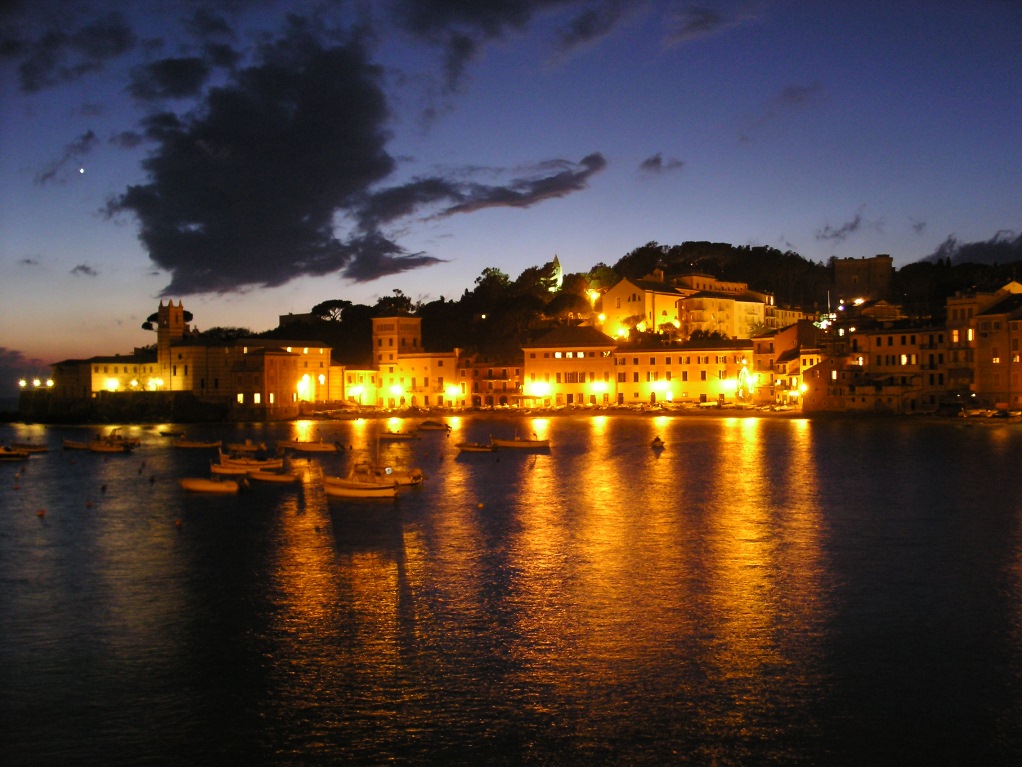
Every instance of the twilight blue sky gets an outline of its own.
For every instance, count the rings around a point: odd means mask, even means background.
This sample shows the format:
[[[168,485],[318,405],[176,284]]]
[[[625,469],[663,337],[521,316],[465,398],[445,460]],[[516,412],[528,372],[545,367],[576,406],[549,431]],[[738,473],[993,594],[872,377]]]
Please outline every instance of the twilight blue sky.
[[[201,329],[219,325],[269,329],[281,313],[302,312],[331,297],[368,303],[398,287],[415,299],[457,298],[488,265],[512,275],[558,255],[566,271],[587,271],[653,239],[663,244],[707,240],[788,248],[814,261],[890,253],[897,267],[929,256],[951,238],[962,244],[985,241],[1022,230],[1022,4],[1016,0],[801,0],[565,0],[340,2],[7,0],[0,8],[0,374],[42,372],[56,359],[126,352],[155,338],[139,327],[163,297],[183,300]]]

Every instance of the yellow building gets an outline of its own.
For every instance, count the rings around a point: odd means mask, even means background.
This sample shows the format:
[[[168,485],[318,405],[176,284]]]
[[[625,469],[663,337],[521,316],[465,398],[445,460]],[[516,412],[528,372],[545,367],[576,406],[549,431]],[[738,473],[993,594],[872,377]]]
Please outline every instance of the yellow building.
[[[598,404],[610,404],[614,393],[614,339],[591,327],[559,327],[523,347],[524,357],[522,391],[522,405],[529,407]]]
[[[708,403],[751,403],[755,387],[752,365],[752,343],[743,341],[728,343],[714,342],[703,346],[643,347],[621,347],[614,355],[617,404]]]
[[[602,322],[600,327],[603,332],[617,339],[626,339],[632,327],[644,331],[658,332],[662,327],[669,325],[672,333],[678,326],[677,301],[687,293],[662,281],[662,276],[658,272],[659,280],[647,279],[642,280],[622,279],[603,294],[601,305]]]
[[[1015,410],[1022,410],[1022,331],[1022,293],[1015,293],[1007,296],[975,316],[975,392],[978,403],[986,407]]]

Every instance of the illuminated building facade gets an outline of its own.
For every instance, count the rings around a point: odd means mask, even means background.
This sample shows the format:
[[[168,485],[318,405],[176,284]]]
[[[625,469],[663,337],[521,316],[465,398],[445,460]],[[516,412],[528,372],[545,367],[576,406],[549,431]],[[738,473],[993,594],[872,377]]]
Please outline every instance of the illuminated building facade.
[[[619,348],[614,355],[615,379],[618,404],[704,403],[718,404],[743,402],[751,404],[756,382],[752,369],[752,345],[750,341],[712,343],[705,346],[676,346],[668,348],[643,346]]]
[[[996,303],[975,316],[975,354],[974,361],[975,377],[974,388],[977,400],[983,404],[1002,409],[1022,410],[1022,291],[1005,296]]]
[[[522,404],[529,407],[595,404],[610,404],[614,393],[614,353],[616,346],[615,340],[592,327],[571,327],[565,326],[553,330],[523,347],[524,357],[522,391]]]

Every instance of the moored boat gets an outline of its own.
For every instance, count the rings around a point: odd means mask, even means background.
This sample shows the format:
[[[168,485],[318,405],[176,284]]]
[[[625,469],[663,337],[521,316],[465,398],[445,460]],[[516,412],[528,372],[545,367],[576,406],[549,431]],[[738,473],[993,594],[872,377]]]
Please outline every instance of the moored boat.
[[[422,484],[425,475],[419,468],[405,469],[395,469],[391,467],[381,467],[375,466],[367,461],[361,461],[354,465],[346,478],[325,476],[324,484],[342,484],[355,482],[385,486],[396,485],[400,487],[412,486]]]
[[[492,444],[481,443],[475,442],[462,442],[455,445],[461,452],[494,452],[497,448]]]
[[[297,452],[316,453],[336,452],[341,448],[338,442],[325,442],[321,440],[314,441],[292,440],[284,440],[277,443],[278,451],[283,450],[293,450]]]
[[[379,434],[379,440],[395,441],[420,439],[419,435],[413,432],[405,432],[385,431]]]
[[[29,453],[41,453],[48,452],[49,446],[43,443],[25,442],[11,442],[9,447],[15,450],[19,450]]]
[[[26,460],[30,457],[28,451],[16,449],[11,447],[0,445],[0,461],[17,461]]]
[[[219,453],[220,464],[226,466],[244,467],[253,471],[258,470],[275,469],[279,469],[283,468],[284,459],[279,457],[277,458],[259,459],[246,457],[232,456],[220,450]]]
[[[228,443],[227,447],[229,452],[233,454],[241,453],[246,454],[253,454],[261,451],[266,452],[266,445],[263,443],[255,443],[250,439],[246,439],[242,443]]]
[[[374,483],[342,482],[340,483],[324,483],[324,490],[329,499],[394,499],[397,495],[397,485],[382,485]]]
[[[177,448],[198,449],[216,449],[220,448],[222,444],[222,440],[192,440],[182,437],[172,439],[172,445]]]
[[[498,439],[491,437],[491,443],[495,448],[532,449],[547,449],[551,446],[549,439],[540,439],[536,438],[530,439],[523,438],[516,434],[513,439]]]
[[[241,466],[234,466],[211,462],[210,468],[213,475],[222,476],[236,476],[243,477],[248,475],[251,470]]]
[[[89,443],[86,441],[66,439],[65,437],[62,442],[64,449],[83,450],[89,450]]]
[[[443,422],[432,420],[427,420],[418,424],[417,429],[429,431],[429,430],[450,432],[453,428],[448,424]]]
[[[251,480],[257,482],[283,484],[297,484],[300,480],[299,476],[293,473],[258,470],[248,472],[247,477]]]
[[[226,480],[214,478],[197,478],[192,477],[179,479],[179,484],[184,490],[192,492],[197,492],[227,494],[235,494],[239,492],[241,486],[239,481],[235,480]]]
[[[650,443],[652,450],[662,450],[665,446],[665,442],[657,435]]]

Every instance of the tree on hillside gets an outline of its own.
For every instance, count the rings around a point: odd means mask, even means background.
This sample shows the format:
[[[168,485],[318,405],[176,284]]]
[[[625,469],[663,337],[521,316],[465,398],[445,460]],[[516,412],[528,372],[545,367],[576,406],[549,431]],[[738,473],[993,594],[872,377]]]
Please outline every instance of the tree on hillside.
[[[312,307],[310,314],[325,321],[340,322],[343,318],[344,311],[353,305],[351,301],[336,299],[322,302]]]
[[[394,288],[392,296],[381,296],[377,301],[373,309],[374,316],[389,316],[414,313],[416,307],[411,298],[403,293],[400,289]]]

